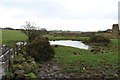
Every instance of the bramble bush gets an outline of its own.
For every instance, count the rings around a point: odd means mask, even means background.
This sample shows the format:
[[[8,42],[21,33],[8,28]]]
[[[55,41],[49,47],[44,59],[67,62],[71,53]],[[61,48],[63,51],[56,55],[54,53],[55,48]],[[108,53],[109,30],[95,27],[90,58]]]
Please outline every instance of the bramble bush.
[[[50,46],[49,41],[47,38],[40,37],[36,37],[38,38],[35,38],[32,42],[27,44],[26,47],[26,51],[29,55],[35,59],[35,61],[42,62],[47,61],[53,58],[55,54],[54,49]]]
[[[98,43],[110,43],[110,39],[107,37],[105,37],[101,35],[96,35],[89,37],[89,42],[92,42],[95,43],[93,42]]]

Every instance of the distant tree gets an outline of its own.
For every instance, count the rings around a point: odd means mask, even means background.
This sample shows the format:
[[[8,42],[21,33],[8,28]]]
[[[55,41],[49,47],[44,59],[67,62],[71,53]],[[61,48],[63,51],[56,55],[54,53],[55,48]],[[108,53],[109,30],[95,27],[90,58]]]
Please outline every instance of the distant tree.
[[[41,28],[41,30],[46,31],[46,28]]]
[[[48,34],[48,30],[47,32],[46,28],[41,28],[40,31],[41,31],[41,35]]]
[[[3,29],[13,30],[14,30],[14,29],[10,27],[7,27]]]

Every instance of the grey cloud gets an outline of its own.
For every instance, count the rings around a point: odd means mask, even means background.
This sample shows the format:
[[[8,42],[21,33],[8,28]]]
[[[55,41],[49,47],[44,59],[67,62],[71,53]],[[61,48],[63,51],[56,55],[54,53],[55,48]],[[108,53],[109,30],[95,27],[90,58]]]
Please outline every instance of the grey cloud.
[[[63,4],[56,1],[48,1],[40,0],[42,1],[34,2],[4,2],[0,4],[4,7],[11,8],[21,8],[27,11],[31,11],[29,12],[34,13],[35,16],[38,17],[47,18],[56,17],[66,19],[82,19],[91,18],[104,19],[109,18],[113,19],[117,19],[118,15],[117,17],[117,12],[116,10],[118,9],[111,11],[109,11],[106,13],[103,12],[108,10],[103,8],[105,7],[101,7],[89,9],[89,7],[87,8],[85,8],[87,10],[82,9],[84,10],[80,10],[75,11],[71,9],[69,10],[63,7],[65,6],[61,5]]]
[[[36,16],[47,17],[49,17],[58,16],[64,12],[64,9],[60,3],[54,2],[48,2],[44,1],[46,2],[42,1],[44,2],[22,2],[20,3],[16,2],[12,3],[14,2],[8,2],[2,3],[3,8],[4,7],[11,8],[19,8],[23,9],[27,11],[29,11],[33,13],[35,13]]]

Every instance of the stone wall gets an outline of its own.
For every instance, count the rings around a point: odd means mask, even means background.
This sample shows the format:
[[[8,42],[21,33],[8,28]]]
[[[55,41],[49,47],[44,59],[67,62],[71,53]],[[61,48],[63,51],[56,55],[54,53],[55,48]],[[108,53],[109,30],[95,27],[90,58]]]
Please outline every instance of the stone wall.
[[[114,24],[112,25],[112,29],[111,38],[117,39],[118,37],[119,39],[119,28],[118,24]]]

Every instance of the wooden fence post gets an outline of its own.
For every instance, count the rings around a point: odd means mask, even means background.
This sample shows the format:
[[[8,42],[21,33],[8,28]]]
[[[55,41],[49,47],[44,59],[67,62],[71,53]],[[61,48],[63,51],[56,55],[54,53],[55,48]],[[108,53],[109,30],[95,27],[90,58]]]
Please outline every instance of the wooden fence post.
[[[9,60],[8,65],[8,71],[14,72],[13,71],[13,66],[11,56],[11,51],[9,49],[8,56],[8,62]]]

